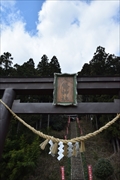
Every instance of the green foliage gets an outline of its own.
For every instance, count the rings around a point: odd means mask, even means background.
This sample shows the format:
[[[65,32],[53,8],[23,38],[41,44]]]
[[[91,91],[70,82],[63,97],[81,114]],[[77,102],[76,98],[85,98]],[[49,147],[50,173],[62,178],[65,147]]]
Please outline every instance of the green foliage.
[[[30,130],[29,130],[16,120],[11,119],[13,120],[11,120],[10,130],[7,138],[6,139],[4,150],[0,163],[0,179],[3,180],[9,179],[10,180],[17,180],[15,179],[21,180],[19,179],[27,180],[29,175],[34,173],[34,171],[37,165],[38,159],[40,152],[39,144],[40,142],[40,138],[32,133],[31,132]],[[35,121],[30,123],[34,126]]]
[[[66,157],[64,157],[66,160],[66,164],[65,164],[67,168],[66,167],[65,175],[66,179],[70,180],[71,178],[71,159]]]
[[[8,52],[4,52],[3,55],[0,56],[0,66],[3,66],[5,70],[7,70],[11,67],[13,58],[11,57],[12,55]]]
[[[61,73],[61,70],[60,65],[56,56],[55,57],[54,55],[49,64],[49,60],[47,56],[45,55],[44,54],[41,58],[41,60],[38,64],[36,69],[35,66],[35,64],[33,59],[31,58],[26,62],[21,65],[18,64],[14,64],[13,68],[12,65],[12,60],[13,60],[12,56],[9,52],[5,52],[6,53],[2,53],[4,54],[0,56],[0,72],[1,70],[0,76],[18,77],[32,77],[36,76],[43,77],[50,77],[54,76],[54,73]]]
[[[49,75],[50,76],[52,76],[50,77],[54,76],[54,73],[61,73],[61,69],[57,58],[55,57],[57,56],[53,56],[53,57],[50,62],[49,65],[49,70],[50,68]]]
[[[84,64],[82,70],[77,74],[80,76],[120,76],[120,57],[114,56],[116,55],[110,54],[105,52],[105,48],[98,46],[94,55],[90,62]],[[118,98],[118,96],[108,95],[105,94],[101,95],[97,95],[93,94],[95,95],[86,95],[82,96],[82,102],[113,102],[115,98]],[[114,137],[120,138],[119,125],[119,121],[117,121],[114,125],[110,126],[105,132],[106,136],[110,140]],[[99,116],[94,117],[92,123],[95,127],[97,123],[97,128],[99,128],[104,125],[109,121],[113,119],[114,116],[101,115],[97,115]]]
[[[86,159],[84,151],[83,153],[82,151],[81,155],[83,167],[85,180],[88,180],[88,171]]]
[[[60,65],[57,58],[55,57],[57,56],[53,56],[53,57],[50,62],[49,64],[48,60],[49,61],[47,56],[45,55],[43,55],[40,62],[39,63],[37,67],[37,74],[41,77],[50,77],[54,76],[54,73],[61,73],[61,70]]]
[[[99,159],[97,163],[94,168],[94,173],[96,177],[102,180],[104,179],[104,180],[108,178],[109,176],[113,174],[114,170],[109,160],[105,159]]]
[[[39,63],[37,67],[37,74],[41,77],[47,77],[49,74],[49,68],[48,57],[45,55],[43,55],[40,62]]]
[[[105,52],[105,48],[104,48],[100,46],[98,48],[97,46],[96,52],[95,52],[93,57],[91,61],[89,63],[85,63],[82,68],[82,70],[77,74],[80,76],[113,76],[117,75],[116,76],[120,75],[120,70],[119,72],[120,66],[120,57],[114,56],[116,55],[110,54]]]
[[[30,144],[27,143],[27,140],[24,134],[23,135],[22,134],[18,140],[18,138],[16,135],[14,140],[7,138],[6,143],[0,165],[0,176],[1,180],[7,180],[5,179],[14,180],[22,180],[20,179],[26,180],[28,176],[29,175],[33,173],[35,168],[37,165],[38,155],[40,154],[40,150],[38,145],[39,141],[39,138],[34,136],[34,139],[32,143]]]
[[[19,66],[21,65],[15,64],[14,66],[15,70],[15,74],[14,72],[13,76],[20,77],[32,77],[36,75],[35,64],[32,58],[30,58],[29,61],[28,61],[24,63],[22,64],[24,65]]]
[[[8,52],[4,52],[6,53],[2,53],[4,54],[0,56],[0,68],[1,72],[0,70],[1,73],[0,74],[3,76],[11,76],[12,72],[13,67],[12,69],[12,62],[13,64],[12,59],[13,61],[12,55]]]
[[[113,138],[119,138],[120,136],[120,119],[118,120],[112,125],[108,128],[107,129],[107,130],[103,132],[105,137],[110,140]],[[115,114],[114,116],[112,115],[103,115],[99,118],[100,126],[103,126],[115,117]]]
[[[63,116],[58,115],[60,116],[56,115],[53,115],[55,116],[51,116],[50,123],[51,128],[55,130],[59,131],[63,130],[66,125],[68,120],[66,120],[68,119]]]

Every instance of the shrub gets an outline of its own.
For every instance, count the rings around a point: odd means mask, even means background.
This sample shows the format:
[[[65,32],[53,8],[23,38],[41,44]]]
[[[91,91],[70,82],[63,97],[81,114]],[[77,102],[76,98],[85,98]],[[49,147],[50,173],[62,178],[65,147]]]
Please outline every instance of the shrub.
[[[104,180],[109,177],[109,176],[113,174],[114,170],[109,160],[105,159],[101,158],[103,159],[99,159],[97,163],[94,168],[94,173],[96,177],[102,180],[104,179]]]

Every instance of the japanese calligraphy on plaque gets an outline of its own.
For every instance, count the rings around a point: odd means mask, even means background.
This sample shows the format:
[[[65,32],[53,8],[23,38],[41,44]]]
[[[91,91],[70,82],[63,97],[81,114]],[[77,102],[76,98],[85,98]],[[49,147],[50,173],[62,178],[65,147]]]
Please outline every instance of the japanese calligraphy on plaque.
[[[54,98],[54,102],[52,102],[56,105],[77,105],[77,87],[76,87],[77,85],[76,74],[61,74],[55,73],[54,76],[54,94],[53,92]]]

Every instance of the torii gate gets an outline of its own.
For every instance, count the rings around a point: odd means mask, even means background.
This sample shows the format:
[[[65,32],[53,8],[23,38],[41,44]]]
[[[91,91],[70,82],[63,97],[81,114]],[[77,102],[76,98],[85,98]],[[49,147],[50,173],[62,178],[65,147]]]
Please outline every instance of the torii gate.
[[[15,101],[15,96],[18,95],[25,95],[27,94],[32,95],[30,94],[37,95],[52,95],[53,93],[54,88],[53,81],[54,83],[54,78],[38,78],[40,77],[34,78],[12,78],[6,77],[8,78],[0,78],[0,95],[3,95],[2,100],[4,102],[16,113],[19,114],[115,114],[120,113],[120,77],[78,77],[77,80],[77,89],[78,95],[86,95],[105,94],[118,95],[119,99],[115,99],[114,102],[81,102],[76,105],[78,106],[65,106],[67,107],[59,106],[54,106],[53,103],[22,103]],[[0,104],[0,156],[1,156],[3,149],[5,138],[7,133],[10,120],[10,114],[3,104]]]

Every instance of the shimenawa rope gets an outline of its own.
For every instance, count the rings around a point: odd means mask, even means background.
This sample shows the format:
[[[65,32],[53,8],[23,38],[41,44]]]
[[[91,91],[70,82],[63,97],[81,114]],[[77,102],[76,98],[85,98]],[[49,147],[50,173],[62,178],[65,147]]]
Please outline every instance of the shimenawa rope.
[[[43,133],[42,132],[37,130],[28,124],[13,112],[0,98],[0,101],[9,111],[13,116],[13,117],[17,119],[24,125],[28,128],[34,133],[47,140],[46,142],[47,144],[48,140],[52,140],[55,143],[64,142],[62,143],[67,144],[69,142],[74,143],[79,142],[83,142],[83,141],[88,139],[94,136],[95,136],[100,133],[104,130],[106,129],[114,123],[120,118],[120,114],[117,114],[116,117],[109,122],[98,130],[95,131],[84,136],[77,137],[72,139],[68,139],[70,140],[56,138],[52,136],[47,135]]]

